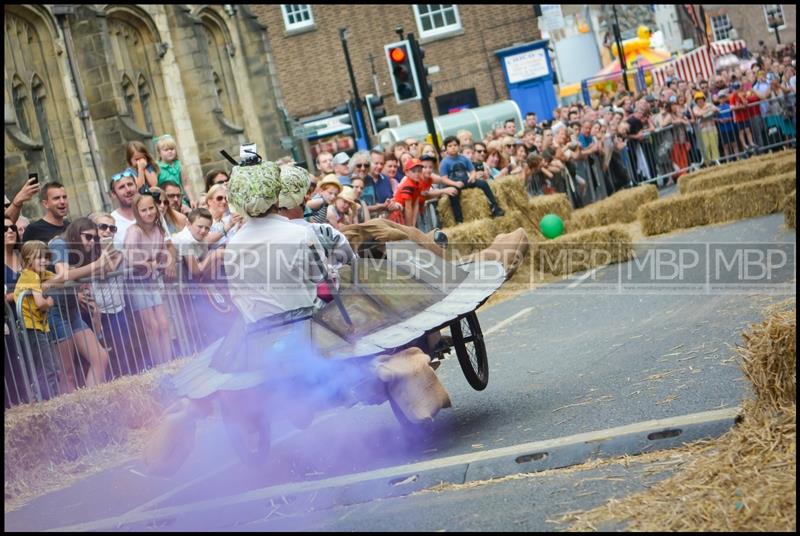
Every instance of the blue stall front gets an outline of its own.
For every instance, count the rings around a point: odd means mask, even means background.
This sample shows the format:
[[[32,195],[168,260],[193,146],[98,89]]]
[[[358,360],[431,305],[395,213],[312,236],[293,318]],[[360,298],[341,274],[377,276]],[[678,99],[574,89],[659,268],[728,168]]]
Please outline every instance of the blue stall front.
[[[553,120],[553,109],[558,105],[553,82],[553,71],[547,46],[549,40],[545,39],[506,48],[495,52],[498,56],[503,70],[506,83],[511,99],[517,103],[523,116],[530,111],[536,112],[538,120]]]

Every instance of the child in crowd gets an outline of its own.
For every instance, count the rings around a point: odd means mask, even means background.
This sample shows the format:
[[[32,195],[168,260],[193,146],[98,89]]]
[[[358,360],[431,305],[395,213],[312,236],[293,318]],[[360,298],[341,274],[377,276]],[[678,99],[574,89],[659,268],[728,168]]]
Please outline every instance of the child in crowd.
[[[133,277],[140,285],[130,294],[132,310],[139,313],[150,347],[150,354],[157,365],[167,362],[171,356],[170,332],[165,327],[170,325],[157,283],[161,280],[159,270],[163,268],[167,277],[175,277],[174,255],[169,254],[165,240],[166,233],[154,197],[150,195],[135,195],[133,202],[133,206],[136,223],[128,229],[124,242],[127,266],[133,269]]]
[[[318,184],[318,192],[306,203],[306,210],[305,219],[312,223],[328,223],[327,215],[329,205],[333,204],[339,194],[342,190],[341,184],[334,174],[327,174]]]
[[[327,222],[336,229],[340,230],[345,226],[353,223],[353,218],[350,210],[356,206],[355,195],[352,187],[344,187],[341,192],[337,195],[333,204],[329,204],[327,210]]]
[[[48,335],[49,331],[48,312],[55,304],[54,299],[43,295],[43,284],[56,275],[46,269],[49,261],[48,247],[44,242],[35,240],[23,243],[21,252],[23,267],[14,290],[14,297],[16,301],[23,292],[29,289],[32,293],[22,301],[22,311],[23,321],[34,357],[35,373],[43,399],[49,399],[59,394],[57,361],[52,351]]]
[[[400,204],[404,208],[390,212],[389,219],[397,223],[413,227],[415,227],[419,215],[420,207],[422,169],[422,162],[415,158],[411,158],[404,166],[405,176],[399,184],[396,192],[394,196],[394,201]]]
[[[159,156],[158,166],[159,170],[157,186],[163,187],[164,182],[169,181],[173,182],[179,185],[184,195],[184,202],[195,208],[195,196],[191,190],[190,185],[180,161],[177,157],[177,145],[175,140],[170,134],[166,134],[157,139],[156,150]]]
[[[158,165],[150,154],[147,148],[142,142],[136,141],[132,141],[127,144],[126,149],[126,158],[131,171],[136,175],[135,181],[137,189],[141,189],[144,186],[153,187],[157,187],[160,170]]]

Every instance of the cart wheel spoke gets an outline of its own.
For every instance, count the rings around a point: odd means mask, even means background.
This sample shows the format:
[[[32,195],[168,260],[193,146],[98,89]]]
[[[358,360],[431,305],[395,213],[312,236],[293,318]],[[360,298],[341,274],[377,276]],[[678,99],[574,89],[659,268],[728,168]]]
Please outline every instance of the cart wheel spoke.
[[[463,372],[468,382],[475,390],[482,390],[487,386],[489,373],[487,355],[479,322],[475,313],[472,312],[451,323],[450,327],[453,338],[453,345]]]

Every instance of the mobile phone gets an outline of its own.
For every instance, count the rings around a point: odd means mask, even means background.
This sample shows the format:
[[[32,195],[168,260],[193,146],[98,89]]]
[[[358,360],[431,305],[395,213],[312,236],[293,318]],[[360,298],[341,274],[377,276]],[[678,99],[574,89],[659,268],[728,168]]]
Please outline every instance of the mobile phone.
[[[39,180],[38,175],[39,174],[35,172],[31,172],[30,174],[29,172],[29,181],[33,180],[33,184],[38,184]]]

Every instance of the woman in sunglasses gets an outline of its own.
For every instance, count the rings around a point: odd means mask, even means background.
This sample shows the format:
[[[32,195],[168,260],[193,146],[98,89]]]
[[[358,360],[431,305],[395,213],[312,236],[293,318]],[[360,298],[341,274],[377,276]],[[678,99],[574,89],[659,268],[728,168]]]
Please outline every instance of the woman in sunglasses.
[[[171,207],[170,201],[165,190],[158,188],[151,188],[150,192],[157,204],[162,219],[162,223],[168,236],[173,236],[183,230],[187,224],[186,216]],[[174,189],[170,188],[172,196]]]
[[[125,280],[122,274],[93,278],[91,289],[99,314],[104,343],[111,348],[110,363],[112,378],[135,373],[145,370],[145,352],[142,346],[142,339],[130,327],[133,323],[129,317],[130,310],[126,308],[124,296]],[[114,246],[114,239],[119,230],[111,213],[97,212],[90,215],[90,219],[96,223],[102,249],[111,252],[117,251]],[[123,255],[114,255],[114,260],[109,267],[111,272],[120,272],[123,268]]]
[[[243,221],[242,215],[236,214],[231,214],[229,209],[228,200],[228,188],[223,184],[218,184],[211,187],[206,196],[209,211],[212,213],[213,220],[210,232],[206,240],[210,245],[211,249],[224,246],[233,235],[237,232]]]
[[[56,341],[57,352],[61,361],[63,378],[60,383],[66,392],[74,391],[79,385],[79,373],[87,388],[105,382],[109,358],[107,350],[103,347],[80,313],[80,307],[95,314],[95,304],[88,289],[77,286],[68,286],[51,292],[56,299],[56,307],[50,308],[49,319]],[[61,236],[55,238],[49,243],[56,279],[44,284],[59,284],[99,275],[111,269],[118,261],[119,253],[109,254],[101,251],[97,226],[89,218],[81,217],[72,222]],[[81,357],[90,364],[87,370],[80,361],[80,369],[75,371],[75,357]]]
[[[12,303],[12,310],[14,305],[13,290],[22,268],[22,262],[19,250],[21,243],[20,237],[17,226],[12,221],[9,217],[4,217],[4,233],[5,287],[6,300]]]

